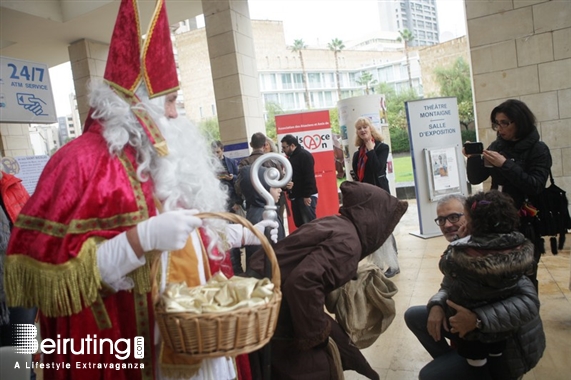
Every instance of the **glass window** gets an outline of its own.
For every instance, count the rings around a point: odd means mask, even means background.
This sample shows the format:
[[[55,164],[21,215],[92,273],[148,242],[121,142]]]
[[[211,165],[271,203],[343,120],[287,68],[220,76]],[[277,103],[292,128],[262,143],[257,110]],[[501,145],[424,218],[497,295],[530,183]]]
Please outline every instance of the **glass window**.
[[[394,77],[393,66],[389,66],[381,69],[379,73],[381,77],[380,81],[383,82],[390,82],[394,81],[395,78]]]
[[[303,83],[303,74],[301,73],[296,73],[294,74],[293,75],[293,81],[295,85],[294,88],[299,89],[300,89],[304,88]]]
[[[296,104],[295,100],[294,95],[293,93],[283,93],[285,94],[281,94],[280,99],[281,97],[281,104],[284,110],[289,110],[296,109]]]
[[[282,88],[285,89],[291,89],[293,88],[292,77],[291,79],[291,74],[287,73],[288,74],[281,74]]]
[[[309,88],[317,88],[321,87],[321,75],[318,73],[308,73]]]
[[[274,74],[263,74],[262,77],[261,86],[263,90],[276,90],[277,88],[276,75]]]
[[[324,100],[325,104],[323,104],[327,107],[334,107],[335,105],[335,103],[333,99],[332,92],[330,91],[325,91],[324,94]]]
[[[264,94],[264,103],[267,104],[273,103],[278,104],[279,104],[279,99],[277,94]]]
[[[350,86],[357,86],[356,80],[359,78],[360,78],[360,73],[358,76],[358,73],[349,73],[349,82]]]
[[[325,73],[323,74],[325,83],[324,87],[327,88],[336,88],[335,75],[334,73]]]

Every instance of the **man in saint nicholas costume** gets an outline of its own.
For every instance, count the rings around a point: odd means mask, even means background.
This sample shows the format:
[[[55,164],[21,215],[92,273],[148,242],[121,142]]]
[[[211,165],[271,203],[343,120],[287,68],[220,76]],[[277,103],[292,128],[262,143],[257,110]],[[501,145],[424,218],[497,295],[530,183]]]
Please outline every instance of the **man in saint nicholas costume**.
[[[175,355],[162,343],[154,320],[151,263],[158,263],[158,293],[169,282],[186,282],[190,287],[204,283],[211,275],[209,263],[215,250],[259,243],[258,239],[243,226],[196,218],[197,211],[224,211],[227,198],[216,177],[220,163],[211,153],[209,145],[190,122],[177,117],[176,106],[177,77],[165,4],[159,0],[142,48],[136,0],[122,0],[112,39],[103,83],[92,85],[90,101],[91,110],[82,135],[64,146],[51,158],[41,176],[35,192],[17,219],[8,248],[5,280],[8,306],[39,307],[42,339],[52,339],[55,344],[51,353],[44,355],[44,379],[148,379],[181,378],[226,380],[238,377],[234,359],[220,358],[199,361]],[[144,337],[144,358],[135,358],[135,337]],[[276,227],[274,222],[264,221],[255,226],[262,231],[267,226]]]

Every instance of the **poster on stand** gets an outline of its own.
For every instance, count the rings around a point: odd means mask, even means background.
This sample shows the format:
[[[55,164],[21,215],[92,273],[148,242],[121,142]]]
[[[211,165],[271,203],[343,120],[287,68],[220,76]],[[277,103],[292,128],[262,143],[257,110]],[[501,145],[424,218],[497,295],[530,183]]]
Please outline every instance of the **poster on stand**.
[[[440,229],[434,222],[436,215],[436,201],[445,195],[456,193],[467,195],[467,184],[465,164],[462,152],[462,145],[461,126],[459,121],[457,99],[448,97],[446,98],[431,98],[405,102],[412,161],[420,231],[411,234],[424,238],[428,238],[441,235]]]
[[[435,201],[448,194],[456,193],[460,193],[460,181],[459,176],[455,146],[443,149],[425,149],[426,157],[427,169],[429,184],[430,200]]]
[[[290,134],[296,137],[299,143],[303,148],[311,153],[315,162],[314,170],[318,192],[318,198],[316,212],[318,218],[331,215],[337,214],[339,207],[339,198],[336,173],[333,137],[330,125],[329,111],[315,111],[292,114],[288,114],[276,115],[277,140],[279,145],[284,136]],[[288,223],[289,233],[293,232],[296,228],[292,217],[288,215]]]

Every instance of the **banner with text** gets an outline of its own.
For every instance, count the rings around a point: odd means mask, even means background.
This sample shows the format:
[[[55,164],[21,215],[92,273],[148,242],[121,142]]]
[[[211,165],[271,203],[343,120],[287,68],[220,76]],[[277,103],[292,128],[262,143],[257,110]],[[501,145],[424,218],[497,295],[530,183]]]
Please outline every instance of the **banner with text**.
[[[458,113],[457,98],[430,98],[405,103],[408,123],[408,128],[416,192],[420,232],[419,237],[429,237],[436,236],[441,234],[440,228],[433,222],[436,217],[436,202],[444,196],[454,193],[468,194],[465,165],[463,156],[461,152],[462,146],[461,128]]]
[[[318,199],[316,212],[318,218],[338,213],[339,205],[338,190],[336,177],[335,160],[333,149],[333,140],[329,116],[329,111],[316,111],[293,114],[275,115],[278,140],[278,144],[281,144],[281,140],[285,135],[290,134],[297,138],[301,146],[312,154],[315,162],[314,169],[318,191]],[[288,217],[288,224],[290,233],[295,230],[295,226],[291,217]]]

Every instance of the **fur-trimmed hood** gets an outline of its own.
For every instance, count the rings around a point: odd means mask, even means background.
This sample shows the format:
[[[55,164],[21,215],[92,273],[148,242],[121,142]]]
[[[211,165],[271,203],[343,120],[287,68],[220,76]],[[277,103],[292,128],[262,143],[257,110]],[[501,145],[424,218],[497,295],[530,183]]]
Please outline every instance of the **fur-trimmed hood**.
[[[456,280],[454,288],[459,289],[462,298],[466,297],[473,300],[489,296],[490,292],[497,293],[509,292],[516,284],[519,278],[529,272],[533,265],[533,244],[517,231],[506,234],[491,234],[477,237],[469,236],[451,243],[440,260],[440,268],[443,273]]]
[[[520,232],[514,232],[507,234],[493,234],[479,237],[469,236],[454,242],[449,245],[450,260],[455,261],[459,266],[482,276],[499,276],[503,277],[507,276],[518,275],[525,273],[533,262],[533,244],[528,240]]]

